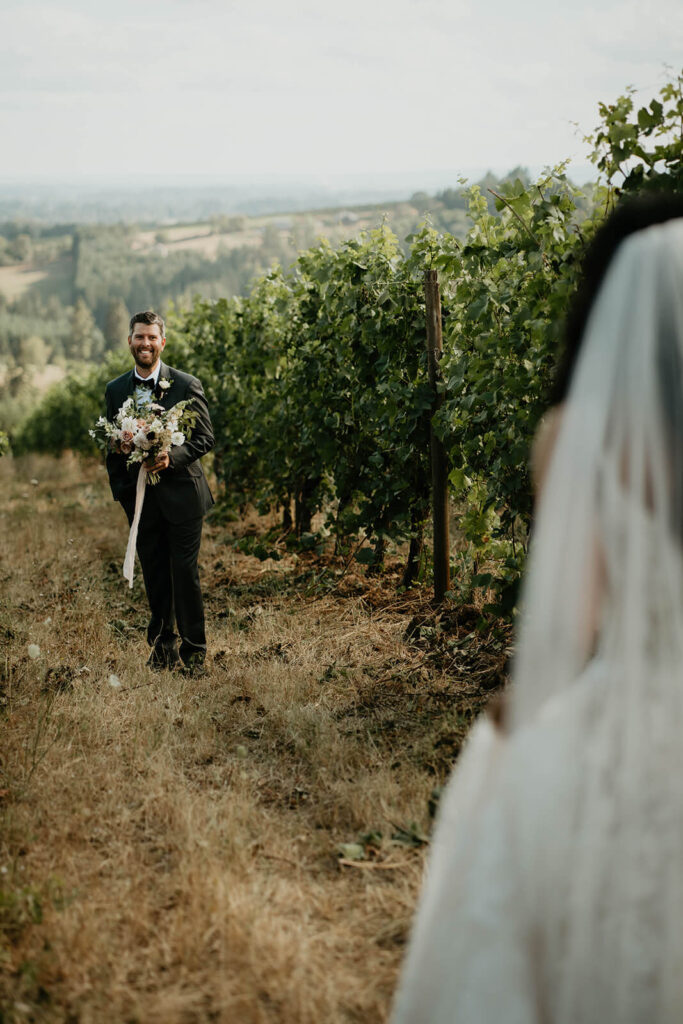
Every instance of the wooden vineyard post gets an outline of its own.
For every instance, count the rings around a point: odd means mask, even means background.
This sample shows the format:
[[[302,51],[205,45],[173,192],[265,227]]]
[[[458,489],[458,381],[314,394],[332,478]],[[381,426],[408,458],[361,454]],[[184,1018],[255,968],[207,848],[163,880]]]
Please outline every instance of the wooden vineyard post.
[[[434,600],[440,604],[449,588],[450,560],[448,498],[448,465],[445,447],[430,424],[430,447],[432,482]],[[441,379],[440,361],[442,354],[442,325],[440,296],[437,270],[426,270],[425,277],[426,328],[429,380],[433,395],[432,418],[443,403],[443,394],[439,393],[438,386]]]

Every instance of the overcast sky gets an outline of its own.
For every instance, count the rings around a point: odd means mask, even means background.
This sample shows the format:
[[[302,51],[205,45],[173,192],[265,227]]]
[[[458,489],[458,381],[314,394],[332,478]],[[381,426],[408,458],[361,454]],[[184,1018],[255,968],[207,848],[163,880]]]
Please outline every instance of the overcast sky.
[[[516,0],[339,0],[45,0],[0,0],[0,179],[159,176],[189,175],[333,179],[340,175],[370,177],[433,170],[509,169],[518,163],[535,168],[572,157],[575,168],[585,167],[587,148],[580,135],[596,126],[598,100],[611,101],[633,84],[641,101],[650,100],[665,81],[665,63],[680,70],[683,38],[682,0]]]

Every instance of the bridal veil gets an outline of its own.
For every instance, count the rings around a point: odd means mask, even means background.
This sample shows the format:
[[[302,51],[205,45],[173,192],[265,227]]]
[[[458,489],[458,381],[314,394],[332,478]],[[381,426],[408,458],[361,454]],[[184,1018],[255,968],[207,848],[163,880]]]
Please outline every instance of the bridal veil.
[[[638,230],[619,245],[590,310],[537,516],[524,592],[510,700],[510,732],[501,737],[487,721],[478,725],[450,784],[435,837],[435,848],[398,1000],[394,1021],[454,1021],[475,1024],[496,1020],[576,1024],[683,1020],[683,218]]]

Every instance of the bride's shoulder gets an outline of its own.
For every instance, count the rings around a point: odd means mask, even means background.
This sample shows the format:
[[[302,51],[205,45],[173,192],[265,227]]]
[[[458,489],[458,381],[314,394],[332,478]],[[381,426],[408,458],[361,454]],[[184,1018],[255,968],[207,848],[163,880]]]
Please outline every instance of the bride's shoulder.
[[[513,802],[542,800],[545,793],[553,800],[553,792],[568,792],[579,781],[587,747],[587,740],[601,703],[605,684],[609,677],[609,667],[596,658],[575,682],[563,692],[550,698],[541,708],[533,720],[509,733],[500,741],[497,763],[497,787],[504,792],[504,800]]]
[[[518,748],[524,749],[547,736],[554,737],[558,731],[565,731],[575,721],[582,722],[587,715],[592,715],[609,673],[608,666],[601,660],[597,658],[590,662],[582,674],[566,690],[549,698],[527,724],[511,728],[511,700],[507,694],[503,694],[489,705],[486,712],[477,719],[467,739],[462,756],[469,754],[475,756],[484,750],[499,757],[512,756]]]
[[[588,666],[580,678],[564,692],[548,700],[534,719],[524,726],[511,729],[506,724],[507,710],[494,708],[477,719],[469,734],[442,799],[440,816],[446,821],[455,822],[472,813],[478,814],[482,807],[499,801],[508,806],[530,799],[533,804],[546,793],[552,794],[553,787],[566,788],[563,780],[566,776],[568,785],[575,776],[577,764],[581,761],[587,725],[593,717],[606,672],[605,666],[596,661]]]

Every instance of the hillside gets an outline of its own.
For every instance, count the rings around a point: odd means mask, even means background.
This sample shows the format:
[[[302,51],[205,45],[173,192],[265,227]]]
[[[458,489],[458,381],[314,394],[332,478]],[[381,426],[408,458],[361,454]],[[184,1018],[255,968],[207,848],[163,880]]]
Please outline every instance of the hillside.
[[[156,222],[66,224],[18,217],[0,224],[0,429],[13,431],[24,418],[45,382],[124,346],[130,313],[152,307],[166,315],[171,308],[189,308],[197,294],[208,300],[247,294],[255,279],[276,263],[290,267],[299,252],[325,240],[333,245],[386,223],[401,240],[416,230],[427,214],[437,228],[463,237],[468,227],[462,190],[449,190],[434,197],[418,192],[410,200],[257,214],[217,213],[205,220],[183,220],[169,215]]]

